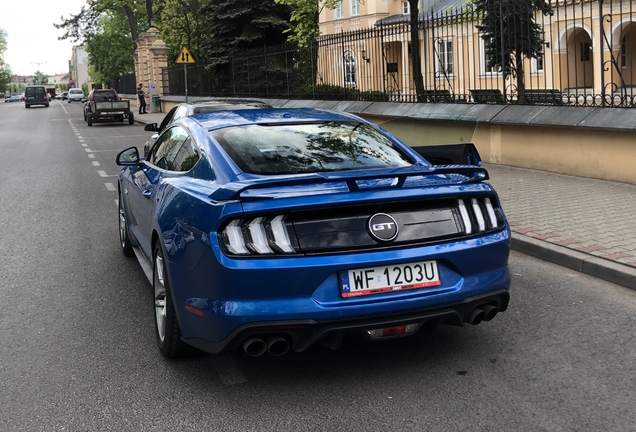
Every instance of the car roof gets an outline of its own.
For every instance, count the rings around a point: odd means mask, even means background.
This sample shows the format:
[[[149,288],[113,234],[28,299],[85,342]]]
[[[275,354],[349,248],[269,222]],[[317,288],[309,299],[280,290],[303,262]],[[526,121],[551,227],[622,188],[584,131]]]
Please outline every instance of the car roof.
[[[345,113],[309,108],[295,108],[291,109],[279,108],[263,108],[263,109],[229,110],[217,111],[195,114],[191,117],[197,121],[205,128],[209,131],[226,127],[255,124],[290,123],[302,123],[336,121],[361,121],[366,123],[366,121],[358,117]]]

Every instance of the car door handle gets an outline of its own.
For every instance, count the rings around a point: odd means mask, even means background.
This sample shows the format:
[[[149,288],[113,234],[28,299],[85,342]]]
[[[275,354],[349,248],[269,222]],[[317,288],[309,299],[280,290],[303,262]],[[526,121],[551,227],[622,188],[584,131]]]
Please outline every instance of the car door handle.
[[[150,198],[151,196],[151,191],[149,190],[143,190],[142,195],[147,198]]]

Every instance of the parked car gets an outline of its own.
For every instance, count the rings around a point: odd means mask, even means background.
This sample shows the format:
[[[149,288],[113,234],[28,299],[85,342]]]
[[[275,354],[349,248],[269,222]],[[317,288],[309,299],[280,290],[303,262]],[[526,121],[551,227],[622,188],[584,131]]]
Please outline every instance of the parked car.
[[[128,123],[132,125],[134,122],[134,116],[130,109],[130,102],[122,100],[114,89],[94,89],[89,93],[84,106],[84,120],[87,121],[88,126],[92,126],[93,122],[102,121],[116,121],[123,122],[125,118],[128,119]]]
[[[15,95],[8,96],[5,98],[5,102],[16,102],[25,100],[23,95],[13,94]]]
[[[160,133],[175,121],[183,117],[190,116],[201,113],[225,110],[254,109],[271,108],[271,105],[256,99],[233,99],[229,100],[208,101],[196,103],[181,103],[172,108],[165,116],[160,125],[153,123],[147,124],[143,130],[156,132],[149,138],[144,146],[144,156],[155,143]]]
[[[75,102],[84,102],[85,99],[83,90],[79,89],[69,89],[67,97],[68,103]]]
[[[496,192],[488,182],[487,170],[477,166],[432,166],[422,156],[374,124],[350,114],[310,109],[257,109],[201,113],[180,118],[163,131],[145,159],[134,146],[120,152],[115,161],[123,167],[118,177],[120,242],[124,255],[137,257],[153,288],[156,337],[162,355],[176,358],[190,345],[213,354],[241,348],[249,355],[281,355],[290,350],[301,352],[318,342],[336,350],[343,338],[353,335],[375,340],[406,336],[444,324],[465,325],[490,320],[508,307],[510,279],[508,264],[510,232]]]
[[[68,92],[66,91],[64,92],[62,92],[61,96],[61,100],[63,101],[68,99]]]
[[[44,86],[27,86],[24,94],[25,108],[29,108],[34,105],[44,105],[45,107],[49,107],[49,102],[48,95]]]

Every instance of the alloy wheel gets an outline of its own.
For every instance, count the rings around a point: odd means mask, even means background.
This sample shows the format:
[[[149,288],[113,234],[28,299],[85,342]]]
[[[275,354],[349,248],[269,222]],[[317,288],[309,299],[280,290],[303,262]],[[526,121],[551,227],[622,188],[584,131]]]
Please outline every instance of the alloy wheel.
[[[155,259],[154,274],[154,293],[155,313],[158,337],[162,343],[165,337],[166,323],[166,294],[163,257],[158,254]]]

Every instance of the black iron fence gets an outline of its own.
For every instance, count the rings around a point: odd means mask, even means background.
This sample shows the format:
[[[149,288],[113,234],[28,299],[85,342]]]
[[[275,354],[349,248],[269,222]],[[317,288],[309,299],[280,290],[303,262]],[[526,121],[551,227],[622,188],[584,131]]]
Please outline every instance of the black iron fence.
[[[114,80],[110,80],[109,84],[109,88],[115,89],[118,94],[136,94],[136,90],[137,86],[135,76],[135,74],[127,74],[120,77]]]
[[[435,11],[428,15],[420,15],[415,44],[408,15],[391,17],[378,21],[373,28],[323,35],[306,48],[291,44],[235,53],[224,71],[213,70],[204,65],[187,66],[187,89],[190,96],[260,97],[266,98],[440,102],[450,103],[537,104],[581,106],[634,106],[636,81],[636,9],[631,1],[603,0],[552,0],[552,14],[533,12],[533,20],[538,27],[534,29],[522,10],[498,14],[489,34],[483,31],[484,15],[470,6]],[[163,69],[163,86],[165,95],[184,95],[186,85],[183,65]],[[419,86],[413,73],[414,49],[420,54],[421,80]],[[510,68],[500,67],[510,61]]]

